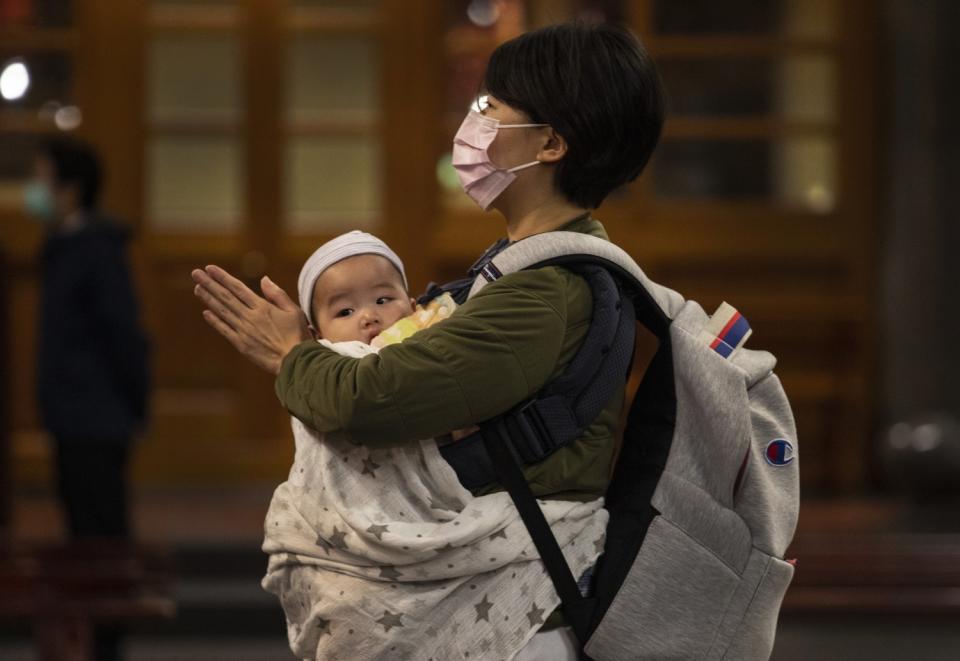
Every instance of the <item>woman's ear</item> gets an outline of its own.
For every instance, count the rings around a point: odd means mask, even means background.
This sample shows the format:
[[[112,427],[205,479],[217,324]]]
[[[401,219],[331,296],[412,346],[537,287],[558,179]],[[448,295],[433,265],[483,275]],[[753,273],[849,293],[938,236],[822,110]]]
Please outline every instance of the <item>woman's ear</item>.
[[[560,161],[566,154],[568,147],[566,140],[551,127],[546,127],[546,139],[537,156],[537,160],[546,163],[554,163]]]

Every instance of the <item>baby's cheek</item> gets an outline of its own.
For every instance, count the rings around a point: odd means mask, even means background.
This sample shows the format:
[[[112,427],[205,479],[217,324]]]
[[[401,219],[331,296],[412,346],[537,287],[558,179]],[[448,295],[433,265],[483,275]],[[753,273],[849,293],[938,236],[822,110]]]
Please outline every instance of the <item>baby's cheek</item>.
[[[332,342],[340,342],[360,339],[355,329],[351,328],[347,321],[350,318],[332,318],[324,323],[320,332],[321,337]]]
[[[413,312],[404,306],[394,306],[391,311],[391,313],[385,320],[385,325],[387,328]]]

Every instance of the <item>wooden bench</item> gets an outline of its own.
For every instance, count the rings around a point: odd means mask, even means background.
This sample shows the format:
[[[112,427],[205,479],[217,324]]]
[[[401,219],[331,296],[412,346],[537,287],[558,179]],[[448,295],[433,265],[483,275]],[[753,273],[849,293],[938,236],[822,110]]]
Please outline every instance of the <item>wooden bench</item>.
[[[94,661],[93,634],[96,625],[132,623],[151,619],[175,617],[176,609],[172,594],[173,571],[169,559],[157,550],[134,544],[105,541],[89,541],[54,546],[34,547],[8,544],[0,547],[0,618],[31,621],[36,648],[40,661]]]
[[[853,533],[799,536],[786,556],[799,560],[793,582],[786,595],[783,606],[784,613],[832,616],[845,615],[936,616],[960,616],[960,535],[948,533],[909,534],[905,533]]]

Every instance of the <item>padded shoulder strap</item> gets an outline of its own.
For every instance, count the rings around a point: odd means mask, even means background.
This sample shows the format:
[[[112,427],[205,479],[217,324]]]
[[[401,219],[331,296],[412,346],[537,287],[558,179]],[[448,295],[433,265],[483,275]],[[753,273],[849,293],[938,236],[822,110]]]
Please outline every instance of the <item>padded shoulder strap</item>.
[[[597,237],[574,232],[555,231],[538,234],[510,244],[493,257],[475,278],[467,298],[474,296],[487,284],[506,274],[539,266],[591,262],[604,266],[619,276],[621,281],[634,287],[633,297],[638,305],[637,313],[639,320],[657,335],[666,330],[663,320],[672,320],[683,305],[684,299],[680,294],[649,279],[643,271],[627,253],[613,243]]]
[[[629,296],[622,296],[615,280],[606,269],[595,265],[570,265],[586,279],[590,286],[593,299],[592,318],[584,340],[563,374],[550,382],[534,396],[500,416],[516,455],[525,464],[539,463],[559,449],[578,439],[609,403],[617,387],[622,387],[628,375],[633,353],[636,326],[634,306]],[[491,457],[482,445],[479,432],[453,443],[440,447],[441,454],[455,470],[461,483],[470,490],[497,480],[497,472]]]

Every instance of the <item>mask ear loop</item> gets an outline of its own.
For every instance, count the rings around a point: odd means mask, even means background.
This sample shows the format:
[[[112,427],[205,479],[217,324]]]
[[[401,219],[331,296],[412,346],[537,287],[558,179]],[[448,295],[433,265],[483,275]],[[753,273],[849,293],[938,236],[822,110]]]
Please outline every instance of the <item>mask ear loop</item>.
[[[545,123],[529,123],[525,124],[502,124],[498,125],[498,128],[509,128],[546,127],[551,125]],[[534,161],[507,169],[508,172],[514,173],[541,163],[538,159]]]
[[[508,172],[514,173],[519,171],[542,163],[538,160],[534,161],[507,169]]]
[[[543,123],[528,123],[526,124],[498,124],[498,128],[514,128],[537,127],[544,127],[549,126],[549,124]]]

